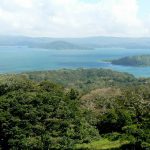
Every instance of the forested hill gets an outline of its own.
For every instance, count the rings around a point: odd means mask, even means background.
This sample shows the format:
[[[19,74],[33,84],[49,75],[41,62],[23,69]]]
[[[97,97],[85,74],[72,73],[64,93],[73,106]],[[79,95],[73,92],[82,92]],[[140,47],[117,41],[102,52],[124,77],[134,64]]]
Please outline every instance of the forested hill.
[[[61,84],[66,87],[75,88],[79,90],[87,92],[93,89],[104,87],[117,86],[124,86],[129,85],[140,84],[140,81],[132,75],[127,73],[122,73],[110,70],[104,69],[78,69],[74,70],[66,69],[62,69],[60,70],[48,71],[30,72],[22,73],[22,75],[24,75],[29,79],[38,82],[46,80],[53,81],[57,83]]]
[[[150,148],[150,85],[149,79],[138,79],[131,75],[102,69],[80,69],[76,70],[62,70],[42,72],[37,72],[7,75],[0,75],[0,149],[5,150],[14,149],[29,150],[60,149],[64,150],[69,149],[82,150],[80,149],[108,150],[112,149],[121,150],[131,149],[146,150]]]
[[[136,67],[141,66],[150,66],[150,55],[141,55],[137,56],[134,56],[124,57],[120,59],[114,60],[113,59],[112,64],[120,65],[129,66],[138,66]]]

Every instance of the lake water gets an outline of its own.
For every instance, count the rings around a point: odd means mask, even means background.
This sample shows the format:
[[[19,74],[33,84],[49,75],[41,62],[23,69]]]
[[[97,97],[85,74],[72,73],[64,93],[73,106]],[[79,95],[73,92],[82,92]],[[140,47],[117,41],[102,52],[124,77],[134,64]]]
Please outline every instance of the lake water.
[[[150,50],[144,49],[119,49],[111,48],[107,49],[85,50],[51,50],[23,47],[13,47],[15,46],[3,47],[1,45],[0,50],[0,73],[13,73],[29,71],[49,70],[65,68],[69,68],[73,69],[78,68],[103,68],[110,69],[122,72],[127,72],[132,74],[136,76],[137,77],[150,77],[150,67],[129,67],[113,65],[110,63],[104,62],[101,60],[111,59],[122,58],[120,57],[128,56],[146,54],[150,54]]]

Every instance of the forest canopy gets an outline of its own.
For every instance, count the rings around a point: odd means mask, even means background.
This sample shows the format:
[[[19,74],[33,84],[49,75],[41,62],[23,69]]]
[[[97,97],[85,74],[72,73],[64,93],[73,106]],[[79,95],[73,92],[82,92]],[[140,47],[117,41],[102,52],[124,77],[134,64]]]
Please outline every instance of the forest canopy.
[[[0,75],[0,127],[1,131],[0,136],[0,148],[3,149],[40,149],[38,150],[47,149],[112,149],[114,148],[119,149],[133,149],[148,149],[150,146],[150,111],[150,86],[149,79],[138,79],[132,76],[132,75],[109,71],[109,70],[94,69],[88,70],[78,69],[80,70],[65,70],[45,72],[36,72],[13,75]]]
[[[138,66],[136,67],[141,66],[139,67],[146,66],[150,66],[150,55],[140,55],[138,56],[130,56],[121,58],[116,60],[112,60],[111,63],[117,65],[132,66]]]

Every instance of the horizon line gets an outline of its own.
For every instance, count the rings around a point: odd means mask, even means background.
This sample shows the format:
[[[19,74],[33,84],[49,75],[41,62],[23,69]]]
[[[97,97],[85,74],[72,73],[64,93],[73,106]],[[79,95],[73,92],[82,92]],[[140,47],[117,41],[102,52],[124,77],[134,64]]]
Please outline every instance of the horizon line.
[[[0,37],[5,37],[3,36],[8,37],[18,37],[33,38],[45,38],[60,39],[76,39],[91,38],[123,38],[121,39],[126,38],[128,38],[133,39],[131,38],[138,39],[143,38],[147,39],[145,38],[150,38],[150,36],[141,36],[137,37],[133,36],[129,37],[131,36],[114,36],[104,35],[90,36],[83,36],[75,37],[77,36],[73,37],[69,36],[71,37],[66,36],[68,37],[63,36],[65,37],[57,36],[59,37],[47,36],[36,36],[22,35],[9,35],[5,34],[7,35],[0,35]]]

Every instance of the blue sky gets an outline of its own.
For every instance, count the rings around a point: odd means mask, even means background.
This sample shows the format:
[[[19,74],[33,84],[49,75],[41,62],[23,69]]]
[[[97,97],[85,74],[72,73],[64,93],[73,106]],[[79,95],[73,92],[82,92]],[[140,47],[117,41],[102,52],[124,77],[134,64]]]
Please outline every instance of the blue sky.
[[[0,35],[15,35],[38,36],[61,37],[74,37],[97,36],[113,36],[136,37],[150,37],[150,0],[0,0]]]
[[[139,13],[141,17],[143,17],[147,14],[150,14],[150,0],[138,0],[139,9]]]
[[[143,16],[147,14],[150,13],[150,0],[139,0],[137,1],[139,8],[139,14],[141,17],[145,17]],[[97,3],[102,0],[79,0],[87,3]]]

